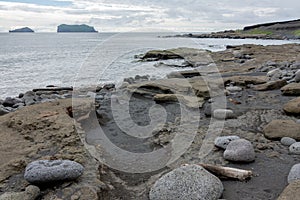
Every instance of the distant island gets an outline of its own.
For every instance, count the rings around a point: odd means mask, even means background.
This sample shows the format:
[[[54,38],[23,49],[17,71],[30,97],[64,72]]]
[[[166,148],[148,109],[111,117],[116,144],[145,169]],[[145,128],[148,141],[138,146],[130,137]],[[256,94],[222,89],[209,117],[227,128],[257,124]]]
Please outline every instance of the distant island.
[[[57,30],[58,34],[60,32],[99,32],[95,30],[94,27],[83,24],[81,25],[70,25],[62,24],[58,26]]]
[[[169,37],[179,37],[202,38],[219,38],[242,39],[250,38],[255,39],[277,39],[281,40],[288,39],[300,39],[300,19],[296,19],[298,20],[283,21],[279,22],[275,22],[260,24],[249,26],[244,27],[242,30],[228,30],[219,32],[215,32],[204,34],[191,34],[193,33],[188,34],[172,36],[166,36]]]
[[[27,33],[25,32],[29,33],[33,33],[35,31],[27,27],[23,27],[25,28],[21,28],[13,30],[9,30],[10,33]]]

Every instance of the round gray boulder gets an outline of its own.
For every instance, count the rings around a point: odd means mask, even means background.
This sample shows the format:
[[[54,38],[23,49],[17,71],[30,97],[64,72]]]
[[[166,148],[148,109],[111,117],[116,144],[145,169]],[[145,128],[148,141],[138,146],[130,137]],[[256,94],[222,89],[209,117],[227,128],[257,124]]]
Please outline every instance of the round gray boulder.
[[[183,166],[172,171],[168,173],[163,176],[155,183],[151,189],[149,196],[150,200],[200,200],[216,200],[220,198],[223,192],[223,187],[222,183],[218,178],[207,171],[203,167],[196,165],[189,165],[187,166]]]
[[[289,137],[283,137],[280,142],[281,142],[282,145],[286,146],[290,146],[295,143],[298,142],[294,139]]]
[[[288,183],[290,183],[296,180],[300,180],[300,163],[295,165],[291,168],[291,169],[288,176]]]
[[[244,139],[239,139],[231,142],[229,144],[224,152],[224,154],[223,155],[226,160],[237,162],[251,162],[255,160],[255,154],[253,146],[250,142]]]
[[[82,165],[76,162],[68,160],[38,160],[40,161],[35,161],[27,165],[27,166],[25,170],[24,178],[29,182],[35,184],[52,182],[59,181],[69,180],[73,180],[77,178],[83,174],[84,168]]]
[[[228,144],[234,140],[240,139],[240,137],[238,136],[232,135],[234,136],[225,136],[217,137],[214,142],[215,146],[220,147],[218,148],[226,149],[228,145]]]
[[[295,142],[297,143],[292,144],[289,148],[290,153],[295,154],[299,154],[300,156],[300,142]]]

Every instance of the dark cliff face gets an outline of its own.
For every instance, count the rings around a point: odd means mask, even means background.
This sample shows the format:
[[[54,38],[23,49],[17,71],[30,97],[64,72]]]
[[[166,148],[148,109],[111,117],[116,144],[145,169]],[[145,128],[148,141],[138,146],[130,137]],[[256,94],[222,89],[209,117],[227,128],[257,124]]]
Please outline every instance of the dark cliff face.
[[[27,27],[22,28],[8,31],[12,33],[14,32],[18,33],[25,32],[29,32],[33,33],[34,31],[31,29]]]
[[[71,25],[61,24],[63,25],[59,25],[57,29],[57,32],[98,32],[94,29],[95,28],[84,24],[80,25]]]

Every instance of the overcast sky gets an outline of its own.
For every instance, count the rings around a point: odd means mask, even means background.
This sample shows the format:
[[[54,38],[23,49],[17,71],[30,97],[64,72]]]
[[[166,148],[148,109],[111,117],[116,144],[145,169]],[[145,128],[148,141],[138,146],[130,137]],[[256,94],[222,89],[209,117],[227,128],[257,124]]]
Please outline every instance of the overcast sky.
[[[93,26],[99,31],[115,32],[116,31],[127,31],[146,28],[159,28],[175,31],[189,32],[204,31],[213,31],[227,29],[243,28],[244,26],[258,23],[285,20],[296,19],[300,18],[300,0],[0,0],[0,32],[6,32],[11,29],[28,26],[38,32],[55,32],[57,25],[64,23],[69,24],[80,24],[85,23]]]

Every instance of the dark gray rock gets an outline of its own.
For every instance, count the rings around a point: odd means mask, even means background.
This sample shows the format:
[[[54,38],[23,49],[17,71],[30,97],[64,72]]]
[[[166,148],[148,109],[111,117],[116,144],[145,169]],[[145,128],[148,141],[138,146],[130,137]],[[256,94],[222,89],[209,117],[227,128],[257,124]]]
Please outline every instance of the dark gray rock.
[[[7,108],[2,105],[0,105],[0,116],[7,114],[10,112]]]
[[[2,104],[3,106],[8,107],[12,107],[15,103],[13,98],[9,97],[7,97]]]
[[[157,181],[151,189],[149,196],[150,200],[200,200],[216,200],[220,198],[222,194],[223,190],[223,186],[221,181],[215,176],[210,173],[203,168],[197,165],[188,165],[176,169],[166,174]]]
[[[231,136],[225,136],[217,137],[214,142],[215,146],[220,147],[218,148],[226,149],[226,148],[230,142],[234,141],[235,140],[240,139],[240,137],[238,136],[234,136],[235,135]]]
[[[255,160],[255,154],[253,146],[250,142],[244,139],[239,139],[231,142],[229,144],[226,149],[224,153],[224,158],[227,160],[237,162],[251,162]]]
[[[25,170],[24,178],[29,182],[35,184],[39,184],[51,182],[69,180],[73,180],[77,178],[83,174],[84,168],[81,164],[68,160],[38,160],[40,161],[35,161],[29,164],[28,165]]]
[[[298,142],[294,139],[289,137],[283,137],[280,142],[281,142],[282,145],[286,146],[290,146],[295,143]]]
[[[300,142],[295,142],[297,143],[292,144],[289,148],[290,153],[300,155]]]
[[[296,180],[300,180],[300,163],[295,165],[291,168],[291,169],[288,176],[288,183],[291,183]]]
[[[298,70],[295,74],[295,79],[294,77],[295,82],[298,82],[296,83],[300,82],[300,70]]]
[[[25,105],[27,106],[35,104],[35,93],[33,91],[29,91],[25,93],[23,97]]]

